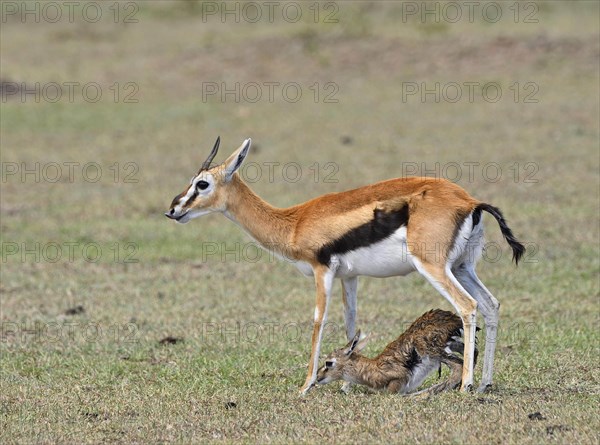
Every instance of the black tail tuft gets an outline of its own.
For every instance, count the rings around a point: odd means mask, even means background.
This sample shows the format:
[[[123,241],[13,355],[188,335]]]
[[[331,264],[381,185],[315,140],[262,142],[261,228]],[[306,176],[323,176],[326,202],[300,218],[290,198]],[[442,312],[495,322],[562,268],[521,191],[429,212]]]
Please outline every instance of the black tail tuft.
[[[480,203],[475,210],[477,212],[485,211],[491,214],[497,221],[500,227],[502,234],[513,251],[513,259],[517,265],[522,256],[525,252],[525,246],[517,240],[508,226],[500,209],[491,205],[484,203]]]

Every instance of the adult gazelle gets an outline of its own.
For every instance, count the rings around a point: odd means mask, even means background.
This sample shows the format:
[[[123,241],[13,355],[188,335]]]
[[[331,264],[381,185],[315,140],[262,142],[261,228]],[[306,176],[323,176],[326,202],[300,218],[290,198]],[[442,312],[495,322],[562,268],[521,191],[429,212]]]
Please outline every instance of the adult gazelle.
[[[355,336],[357,281],[359,275],[378,277],[401,276],[417,270],[443,296],[450,302],[462,320],[464,329],[462,390],[470,389],[473,383],[473,372],[477,307],[481,311],[487,328],[481,392],[491,385],[499,315],[499,303],[477,277],[475,267],[483,246],[482,210],[490,213],[498,222],[501,232],[513,251],[513,259],[517,264],[526,248],[515,238],[499,209],[475,199],[459,186],[442,178],[410,177],[387,180],[344,192],[327,194],[288,208],[276,208],[260,198],[245,184],[238,172],[252,144],[248,138],[223,164],[211,167],[221,140],[217,139],[212,151],[198,172],[182,192],[174,198],[166,216],[180,223],[186,223],[192,219],[209,213],[220,212],[241,227],[263,247],[293,262],[304,275],[315,277],[316,298],[310,360],[306,380],[300,391],[304,394],[315,384],[323,329],[330,303],[333,280],[338,277],[342,283],[346,334],[349,341]]]

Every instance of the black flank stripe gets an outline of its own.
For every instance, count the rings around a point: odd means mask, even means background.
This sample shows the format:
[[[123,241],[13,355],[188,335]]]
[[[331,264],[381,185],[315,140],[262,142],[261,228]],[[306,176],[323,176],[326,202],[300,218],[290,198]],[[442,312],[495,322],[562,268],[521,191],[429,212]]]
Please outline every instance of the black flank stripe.
[[[374,209],[373,219],[366,223],[351,230],[336,240],[321,247],[317,253],[317,260],[322,264],[329,265],[332,255],[341,254],[376,243],[388,237],[401,227],[408,225],[409,214],[408,205],[404,205],[400,210],[389,212],[385,212],[380,209]]]

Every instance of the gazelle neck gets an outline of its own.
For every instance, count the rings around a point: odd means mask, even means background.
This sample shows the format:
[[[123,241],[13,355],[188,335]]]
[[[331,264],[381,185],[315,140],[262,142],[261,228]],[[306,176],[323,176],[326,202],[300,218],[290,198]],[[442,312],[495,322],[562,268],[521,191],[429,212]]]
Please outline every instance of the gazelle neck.
[[[230,189],[228,193],[227,206],[224,215],[241,227],[253,238],[268,250],[290,256],[290,247],[289,242],[294,229],[296,220],[294,207],[283,209],[277,208],[272,206],[257,195],[244,183],[240,176],[236,173],[228,186]]]

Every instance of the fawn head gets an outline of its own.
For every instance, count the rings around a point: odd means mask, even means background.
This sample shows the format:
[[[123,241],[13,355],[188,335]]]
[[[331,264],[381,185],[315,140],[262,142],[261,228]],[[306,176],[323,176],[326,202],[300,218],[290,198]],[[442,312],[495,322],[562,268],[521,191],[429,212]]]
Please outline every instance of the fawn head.
[[[165,213],[167,217],[181,223],[187,223],[192,219],[213,212],[226,210],[228,190],[228,185],[236,172],[241,166],[248,153],[251,143],[251,139],[246,139],[238,149],[222,164],[211,167],[212,162],[218,151],[220,140],[220,136],[216,141],[211,153],[201,166],[197,174],[191,178],[190,183],[184,190],[173,199],[169,211]]]
[[[360,329],[351,341],[343,348],[336,350],[327,356],[325,360],[325,365],[320,368],[317,372],[316,384],[326,384],[338,380],[347,380],[348,365],[357,359],[358,355],[367,344],[369,337],[361,334]]]

